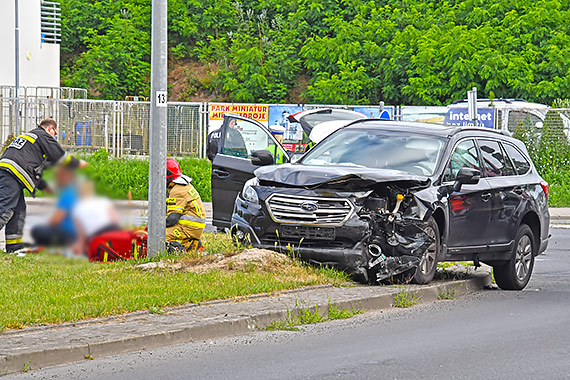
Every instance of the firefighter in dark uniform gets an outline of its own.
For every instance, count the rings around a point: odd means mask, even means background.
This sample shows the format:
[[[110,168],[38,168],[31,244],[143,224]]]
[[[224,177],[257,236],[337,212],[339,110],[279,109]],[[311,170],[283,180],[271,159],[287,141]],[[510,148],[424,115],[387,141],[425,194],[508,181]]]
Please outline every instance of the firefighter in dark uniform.
[[[66,154],[61,146],[55,139],[57,132],[57,123],[52,119],[45,119],[34,129],[15,138],[8,146],[0,158],[0,230],[5,227],[6,245],[6,252],[13,252],[24,247],[22,239],[26,210],[23,190],[27,189],[33,196],[36,189],[44,189],[46,185],[42,178],[43,169],[58,163],[72,168],[77,167],[85,167],[88,163]]]

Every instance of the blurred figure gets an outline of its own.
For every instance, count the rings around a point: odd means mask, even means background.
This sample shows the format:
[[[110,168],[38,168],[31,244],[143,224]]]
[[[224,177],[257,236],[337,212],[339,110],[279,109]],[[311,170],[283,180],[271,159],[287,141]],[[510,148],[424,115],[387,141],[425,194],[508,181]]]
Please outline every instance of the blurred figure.
[[[166,241],[170,243],[171,247],[180,244],[188,251],[198,250],[202,247],[200,239],[205,227],[206,217],[201,197],[191,184],[192,179],[182,174],[180,165],[175,159],[167,159],[167,178],[168,196],[167,200]]]
[[[93,182],[85,182],[79,187],[80,198],[73,210],[72,215],[77,232],[77,241],[73,250],[76,255],[86,255],[89,251],[89,246],[92,240],[98,235],[111,231],[120,230],[119,219],[116,211],[111,201],[107,198],[95,196],[94,187]]]
[[[264,149],[270,151],[274,158],[274,161],[276,164],[284,162],[284,153],[281,148],[281,147],[271,141],[270,145]],[[285,127],[278,125],[273,125],[268,128],[277,141],[280,145],[283,141],[285,132]]]
[[[55,168],[55,177],[56,183],[59,193],[56,209],[46,225],[39,225],[32,228],[31,233],[36,246],[67,246],[72,244],[75,240],[77,235],[72,216],[72,211],[78,200],[78,191],[76,183],[75,171],[71,168],[60,165]]]
[[[43,170],[57,163],[61,163],[74,167],[86,167],[87,163],[67,154],[55,138],[57,134],[57,123],[52,119],[43,119],[38,127],[15,138],[6,149],[0,158],[0,230],[5,227],[6,241],[6,251],[13,252],[24,247],[22,239],[26,210],[23,190],[24,188],[34,195],[36,189],[42,190],[46,186],[42,178]]]

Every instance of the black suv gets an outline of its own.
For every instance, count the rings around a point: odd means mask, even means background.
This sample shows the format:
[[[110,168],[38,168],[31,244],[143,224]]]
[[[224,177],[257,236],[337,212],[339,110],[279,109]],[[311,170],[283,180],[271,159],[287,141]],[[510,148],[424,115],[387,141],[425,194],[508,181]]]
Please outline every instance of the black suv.
[[[257,247],[293,252],[310,263],[333,266],[346,271],[361,282],[375,282],[407,275],[418,283],[428,283],[433,279],[438,261],[473,260],[477,266],[481,261],[493,266],[496,282],[503,289],[521,290],[527,285],[533,269],[534,257],[546,249],[549,238],[548,185],[538,174],[523,143],[497,131],[480,128],[445,127],[431,124],[373,120],[358,120],[333,133],[294,163],[272,165],[272,154],[261,145],[278,146],[265,127],[248,119],[232,116],[245,124],[247,157],[233,155],[234,149],[224,150],[224,136],[228,135],[228,119],[222,126],[217,154],[213,161],[212,186],[214,206],[214,225],[230,228],[239,239],[247,239]]]

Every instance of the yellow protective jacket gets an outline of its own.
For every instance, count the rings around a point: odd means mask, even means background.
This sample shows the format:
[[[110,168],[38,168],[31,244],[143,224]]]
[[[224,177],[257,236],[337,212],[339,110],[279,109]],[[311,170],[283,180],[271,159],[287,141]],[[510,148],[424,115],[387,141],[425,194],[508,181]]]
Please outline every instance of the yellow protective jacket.
[[[183,214],[176,225],[167,228],[166,233],[166,241],[176,241],[185,246],[188,251],[197,249],[200,245],[200,239],[206,223],[206,216],[203,204],[199,194],[191,184],[187,181],[185,185],[183,181],[176,181],[180,183],[170,183],[167,201],[167,216],[173,213]]]

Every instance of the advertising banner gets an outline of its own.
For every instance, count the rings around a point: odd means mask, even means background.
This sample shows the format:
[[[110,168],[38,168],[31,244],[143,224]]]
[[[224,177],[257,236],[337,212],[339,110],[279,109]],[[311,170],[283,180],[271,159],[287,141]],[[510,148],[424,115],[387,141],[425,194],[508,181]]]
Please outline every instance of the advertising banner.
[[[469,120],[469,113],[467,108],[449,108],[445,117],[444,124],[450,125],[461,126],[475,126],[474,121]],[[478,108],[477,111],[478,118],[477,123],[477,127],[494,128],[494,108]]]
[[[297,143],[303,139],[303,131],[299,123],[293,123],[288,120],[288,116],[303,110],[302,106],[270,105],[268,113],[269,125],[280,125],[285,128],[284,141],[286,143]]]
[[[364,107],[354,107],[353,110],[357,112],[363,113],[366,117],[370,118],[381,119],[387,119],[392,120],[394,114],[393,107],[385,107],[380,113],[380,107],[362,106]]]
[[[209,132],[218,128],[222,125],[224,113],[233,113],[258,121],[267,127],[268,123],[268,112],[269,106],[262,104],[242,104],[220,103],[210,103],[209,108]]]
[[[448,108],[444,106],[402,106],[401,111],[402,109],[402,121],[419,122],[433,123],[444,124],[445,116],[448,110]]]

